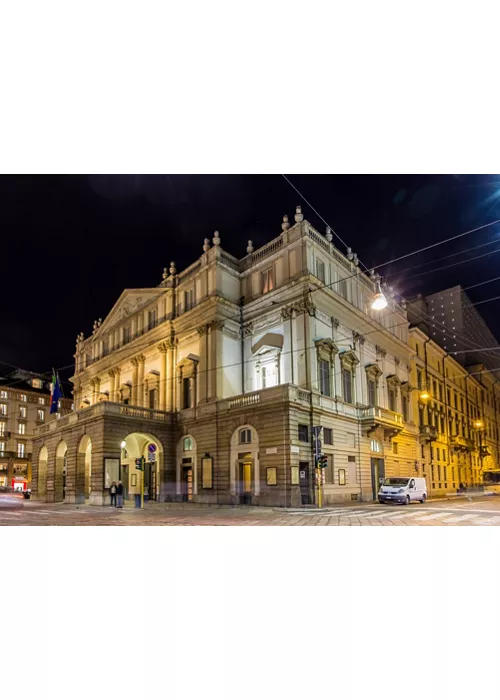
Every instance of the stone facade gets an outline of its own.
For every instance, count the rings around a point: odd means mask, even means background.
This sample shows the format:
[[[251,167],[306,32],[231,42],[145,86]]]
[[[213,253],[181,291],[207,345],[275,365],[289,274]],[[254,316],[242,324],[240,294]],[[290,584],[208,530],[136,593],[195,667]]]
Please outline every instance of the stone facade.
[[[144,481],[150,498],[215,503],[292,506],[317,502],[312,429],[321,425],[322,452],[328,457],[328,467],[322,474],[325,503],[375,499],[381,477],[414,474],[420,451],[418,416],[411,376],[415,353],[408,341],[408,322],[405,306],[387,288],[388,306],[382,312],[370,309],[378,281],[377,275],[361,273],[356,255],[349,250],[344,256],[333,244],[330,230],[323,236],[308,223],[298,206],[294,226],[284,217],[281,234],[256,251],[249,240],[246,256],[239,260],[222,249],[219,232],[204,241],[202,256],[182,273],[171,263],[158,287],[125,290],[105,320],[97,319],[90,337],[77,336],[74,382],[75,414],[38,429],[34,447],[34,482],[38,499],[108,503],[109,493],[104,466],[114,459],[122,466],[113,476],[123,479],[128,497],[138,493]],[[136,460],[145,457],[146,470],[138,470]]]

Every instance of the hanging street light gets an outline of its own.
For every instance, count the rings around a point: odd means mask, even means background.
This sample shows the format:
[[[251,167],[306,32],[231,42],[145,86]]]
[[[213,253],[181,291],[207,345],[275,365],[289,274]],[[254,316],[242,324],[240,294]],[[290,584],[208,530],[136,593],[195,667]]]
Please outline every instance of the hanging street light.
[[[382,310],[386,308],[388,304],[387,300],[381,289],[380,282],[377,282],[377,291],[372,300],[371,308],[374,310]]]

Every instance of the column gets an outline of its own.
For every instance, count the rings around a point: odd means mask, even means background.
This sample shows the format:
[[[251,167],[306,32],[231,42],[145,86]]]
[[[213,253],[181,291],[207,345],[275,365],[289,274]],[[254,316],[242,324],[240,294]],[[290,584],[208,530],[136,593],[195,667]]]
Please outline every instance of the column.
[[[144,406],[145,404],[144,398],[145,394],[144,378],[145,370],[145,357],[142,355],[138,357],[139,366],[138,364],[138,376],[137,399],[137,406]]]
[[[167,404],[167,355],[168,349],[166,343],[161,343],[158,347],[160,354],[160,369],[159,392],[159,409],[165,412]]]
[[[137,357],[131,359],[132,367],[132,392],[131,401],[132,405],[138,405],[137,397],[138,373],[138,368],[139,362]]]
[[[224,326],[224,322],[220,321],[214,321],[211,323],[210,340],[211,348],[210,346],[211,369],[210,373],[212,380],[212,398],[218,399],[223,397],[223,370],[222,366],[223,362],[222,333]]]
[[[114,401],[118,403],[119,401],[120,403],[120,377],[121,371],[119,367],[114,369],[115,377],[115,383],[114,381],[115,390]]]
[[[114,369],[113,369],[108,372],[110,379],[109,401],[114,401],[115,399],[115,373]]]
[[[174,400],[175,384],[174,353],[174,342],[171,340],[167,340],[165,344],[167,348],[167,362],[166,403],[166,411],[173,411],[175,404]]]
[[[197,329],[199,340],[199,352],[200,360],[198,376],[198,403],[206,402],[208,397],[208,368],[207,364],[208,354],[207,336],[208,330],[208,325],[203,325]]]

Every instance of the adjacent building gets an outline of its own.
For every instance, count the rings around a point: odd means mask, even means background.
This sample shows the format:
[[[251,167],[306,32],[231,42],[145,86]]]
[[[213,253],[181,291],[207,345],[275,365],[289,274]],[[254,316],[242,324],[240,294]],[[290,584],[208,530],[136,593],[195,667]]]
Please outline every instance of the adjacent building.
[[[44,377],[28,371],[20,370],[13,371],[5,370],[0,374],[0,486],[12,486],[17,489],[25,490],[31,486],[31,476],[32,440],[35,427],[46,423],[57,415],[49,416],[50,404],[50,385]],[[71,410],[72,399],[60,399],[60,415]]]

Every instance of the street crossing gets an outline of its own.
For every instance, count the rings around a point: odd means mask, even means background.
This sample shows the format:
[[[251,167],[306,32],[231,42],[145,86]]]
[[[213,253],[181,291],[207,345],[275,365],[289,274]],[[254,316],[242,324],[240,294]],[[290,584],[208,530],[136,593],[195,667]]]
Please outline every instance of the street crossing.
[[[318,516],[324,518],[339,518],[339,525],[350,519],[365,519],[376,525],[378,520],[397,521],[408,521],[418,523],[423,523],[437,521],[448,524],[495,525],[500,525],[500,515],[486,517],[492,513],[498,513],[498,511],[477,509],[473,512],[465,512],[461,509],[453,508],[443,510],[436,508],[414,508],[410,506],[403,509],[381,508],[376,510],[364,509],[353,509],[346,507],[330,508],[325,512],[317,512]],[[303,515],[303,512],[295,511],[289,515]],[[307,514],[314,514],[312,510]]]

